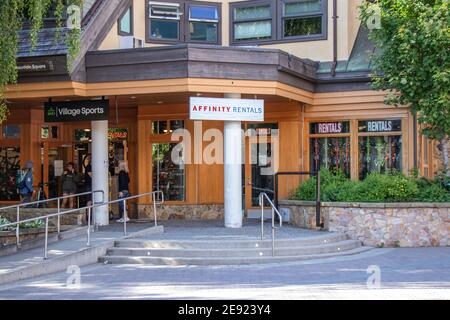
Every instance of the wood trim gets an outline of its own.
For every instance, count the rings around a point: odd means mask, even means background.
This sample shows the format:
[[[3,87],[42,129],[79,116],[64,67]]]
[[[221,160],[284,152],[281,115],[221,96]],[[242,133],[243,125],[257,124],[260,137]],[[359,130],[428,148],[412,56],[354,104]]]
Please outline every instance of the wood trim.
[[[87,97],[146,94],[159,93],[193,92],[218,93],[234,93],[264,95],[276,95],[310,104],[313,102],[313,93],[297,88],[275,81],[230,80],[200,78],[183,78],[179,79],[154,80],[95,83],[86,84],[74,82],[34,83],[14,85],[7,86],[5,96],[6,99],[44,98],[53,97]]]

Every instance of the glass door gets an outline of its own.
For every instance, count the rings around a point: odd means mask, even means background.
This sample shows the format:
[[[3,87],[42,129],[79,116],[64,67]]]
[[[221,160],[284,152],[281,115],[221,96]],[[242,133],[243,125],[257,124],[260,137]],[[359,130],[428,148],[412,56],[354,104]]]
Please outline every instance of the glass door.
[[[247,208],[252,208],[259,207],[259,195],[263,192],[268,194],[270,198],[273,198],[274,183],[273,179],[272,152],[272,142],[262,143],[253,142],[249,144],[250,154],[249,162],[246,166],[246,175],[247,185],[246,200]]]

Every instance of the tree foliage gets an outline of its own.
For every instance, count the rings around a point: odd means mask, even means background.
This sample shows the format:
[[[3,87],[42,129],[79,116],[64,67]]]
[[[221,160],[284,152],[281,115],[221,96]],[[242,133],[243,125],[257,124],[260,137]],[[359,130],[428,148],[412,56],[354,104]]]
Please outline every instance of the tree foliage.
[[[24,26],[26,22],[30,27],[30,31],[31,51],[37,46],[39,32],[43,26],[44,20],[49,13],[55,17],[57,31],[55,41],[58,41],[64,27],[63,23],[65,16],[65,8],[74,5],[82,8],[83,0],[1,0],[0,3],[0,100],[0,124],[4,121],[8,114],[8,109],[3,97],[4,90],[6,85],[16,83],[18,76],[16,61],[18,50],[18,33]],[[80,32],[79,28],[66,29],[65,41],[68,47],[68,62],[70,71],[70,64],[78,53]]]
[[[428,138],[440,140],[442,145],[446,144],[447,159],[443,158],[446,173],[450,174],[448,163],[448,144],[450,133],[450,39],[449,0],[377,0],[373,1],[364,1],[361,7],[361,21],[369,26],[375,19],[380,22],[378,26],[370,30],[370,38],[375,44],[378,49],[373,61],[373,88],[380,90],[385,90],[387,93],[385,102],[390,105],[410,105],[413,113],[418,115],[418,120],[423,126],[423,132]]]

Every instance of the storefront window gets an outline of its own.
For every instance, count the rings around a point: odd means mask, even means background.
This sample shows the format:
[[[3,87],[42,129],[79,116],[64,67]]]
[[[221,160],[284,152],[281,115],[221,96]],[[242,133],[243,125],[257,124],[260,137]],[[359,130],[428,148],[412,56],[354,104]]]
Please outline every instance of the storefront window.
[[[3,139],[19,139],[20,137],[20,126],[18,125],[4,125],[2,128],[2,135]]]
[[[176,130],[179,129],[183,129],[184,127],[184,120],[174,120],[166,121],[168,120],[164,120],[162,121],[153,121],[152,124],[152,134],[155,135],[161,135],[171,133]]]
[[[91,141],[92,137],[92,133],[90,129],[76,129],[75,132],[75,141],[78,142],[87,142]]]
[[[152,145],[153,173],[153,190],[156,191],[158,190],[164,193],[165,200],[170,201],[185,201],[185,166],[182,160],[178,162],[178,160],[183,158],[183,150],[178,151],[173,149],[181,147],[179,144],[171,143],[160,143]],[[176,155],[178,159],[173,159],[172,154]]]
[[[274,136],[278,136],[278,124],[276,123],[259,123],[257,124],[249,124],[247,125],[248,135],[252,136],[256,135],[257,136],[268,136],[266,137]]]
[[[368,121],[359,121],[359,128],[360,135],[359,140],[359,178],[364,179],[370,173],[389,173],[402,170],[402,147],[401,124],[401,120],[370,120]]]
[[[311,138],[311,146],[312,150],[310,159],[311,167],[311,171],[318,171],[323,168],[333,171],[340,171],[350,178],[350,166],[351,162],[350,147],[350,137],[328,137],[324,138]]]
[[[156,135],[161,134],[167,134],[168,132],[168,124],[166,120],[162,121],[153,121],[152,124],[152,134]]]
[[[20,147],[0,147],[0,201],[18,201],[19,197],[15,183],[15,179],[17,171],[20,170]]]
[[[53,126],[45,125],[41,127],[41,138],[44,139],[58,139],[58,128],[57,126]]]
[[[350,126],[349,122],[325,122],[323,123],[315,123],[311,124],[310,129],[311,138],[310,141],[310,163],[311,171],[318,171],[323,168],[334,171],[339,171],[350,177],[351,154],[350,145]]]

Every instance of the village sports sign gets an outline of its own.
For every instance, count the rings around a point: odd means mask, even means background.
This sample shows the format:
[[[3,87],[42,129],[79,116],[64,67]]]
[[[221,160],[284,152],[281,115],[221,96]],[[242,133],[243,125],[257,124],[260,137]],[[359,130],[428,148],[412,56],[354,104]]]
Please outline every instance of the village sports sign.
[[[208,98],[191,97],[190,102],[190,120],[210,120],[233,121],[248,121],[255,122],[264,121],[264,100],[236,99]]]
[[[49,123],[54,122],[66,122],[91,121],[108,120],[109,114],[109,100],[87,100],[83,101],[55,102],[49,102],[44,104],[45,122]]]

